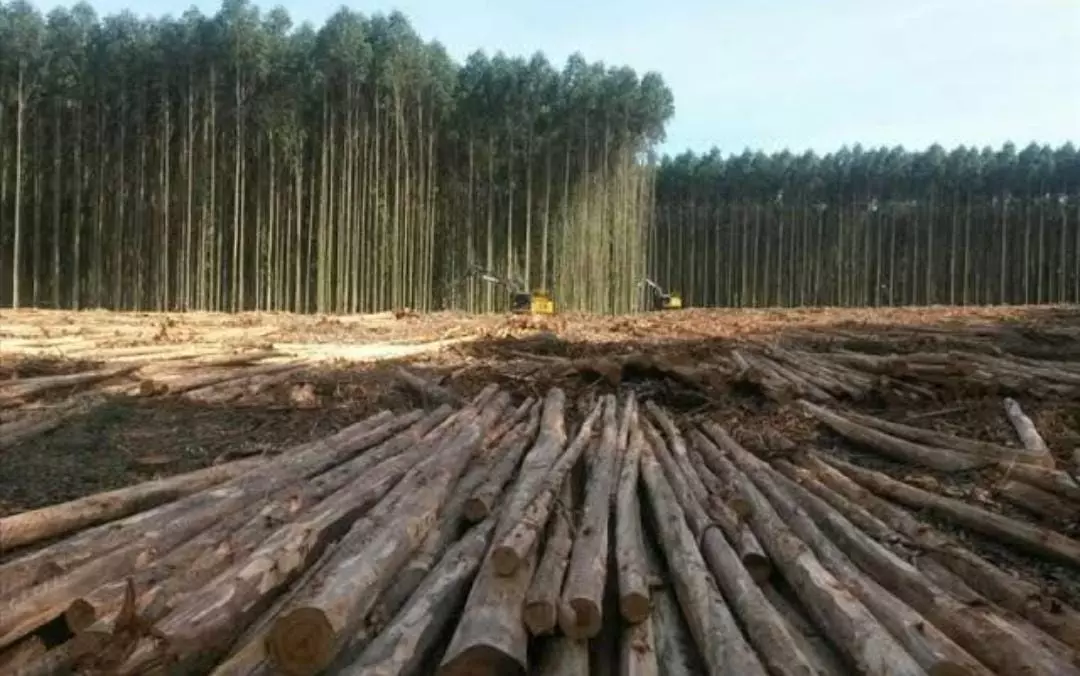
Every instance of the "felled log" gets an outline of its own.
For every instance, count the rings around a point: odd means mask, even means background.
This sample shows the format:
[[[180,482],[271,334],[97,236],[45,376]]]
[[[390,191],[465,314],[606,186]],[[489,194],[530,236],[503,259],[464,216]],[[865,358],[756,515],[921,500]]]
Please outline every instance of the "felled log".
[[[560,594],[574,540],[575,504],[572,482],[569,477],[563,482],[559,497],[548,524],[543,553],[529,587],[523,610],[523,621],[533,636],[551,634],[557,624]]]
[[[411,597],[418,586],[457,538],[465,518],[464,514],[466,501],[486,478],[484,464],[477,467],[471,467],[454,489],[439,520],[428,533],[423,542],[408,564],[401,570],[390,587],[381,594],[371,614],[372,622],[386,622]],[[503,435],[494,447],[494,454],[501,459],[509,454],[515,454],[519,458],[535,439],[540,420],[539,408],[534,408],[529,420],[521,423],[507,434]],[[502,500],[504,487],[500,487],[500,493],[492,498],[492,509]]]
[[[619,643],[619,676],[660,676],[661,673],[657,659],[657,650],[655,642],[651,612],[640,622],[625,624],[622,629],[622,633]]]
[[[538,665],[536,673],[541,676],[589,676],[590,672],[589,645],[587,641],[578,640],[565,636],[559,635],[548,640]]]
[[[463,516],[471,522],[479,522],[491,514],[491,510],[513,475],[525,453],[528,449],[539,423],[539,409],[535,409],[531,417],[532,421],[529,427],[530,432],[522,434],[515,443],[499,446],[502,451],[494,454],[494,464],[463,502]]]
[[[1003,475],[1036,487],[1077,504],[1076,509],[1080,509],[1080,481],[1075,480],[1064,471],[1028,465],[1015,464],[1003,465],[1001,469]]]
[[[123,673],[139,673],[150,660],[163,659],[179,667],[199,657],[190,651],[196,647],[203,658],[224,651],[234,638],[240,626],[269,598],[292,582],[317,560],[330,542],[340,539],[357,519],[378,503],[402,477],[429,452],[421,446],[382,462],[271,534],[251,554],[220,574],[213,583],[185,596],[167,616],[155,625],[161,644],[142,645],[124,665]]]
[[[1045,595],[1039,587],[1000,569],[992,563],[980,557],[961,544],[914,517],[911,513],[874,494],[826,462],[818,454],[809,454],[799,459],[800,463],[832,490],[864,508],[906,538],[921,547],[926,556],[941,564],[955,575],[963,579],[977,591],[1005,608],[1030,621],[1044,631],[1076,648],[1080,648],[1080,613]]]
[[[0,552],[6,552],[18,547],[79,530],[88,526],[123,517],[189,495],[238,476],[262,464],[263,460],[251,459],[213,466],[187,473],[88,496],[74,500],[0,518]]]
[[[959,652],[947,643],[940,642],[933,647],[941,660],[948,660],[972,673],[1067,673],[1071,670],[1079,672],[1057,655],[1044,649],[999,615],[985,607],[964,604],[929,580],[914,567],[865,534],[822,500],[800,486],[776,475],[773,480],[786,489],[836,544],[886,589],[924,617],[967,653]],[[917,637],[928,643],[934,636],[928,625],[924,625]],[[760,475],[764,478],[769,471],[763,470]],[[995,671],[980,667],[980,662]]]
[[[399,366],[395,371],[396,375],[406,387],[414,392],[427,404],[446,404],[454,406],[459,406],[463,404],[461,398],[451,390],[429,381]]]
[[[638,490],[640,458],[645,441],[637,419],[637,410],[631,410],[628,415],[629,437],[625,454],[622,458],[616,491],[616,504],[615,553],[620,615],[629,623],[643,622],[649,617],[651,610],[651,596],[649,588],[641,509]],[[651,629],[645,631],[645,635],[651,637]]]
[[[416,591],[409,602],[394,618],[393,622],[383,628],[352,664],[340,670],[341,676],[388,676],[414,673],[421,661],[427,656],[438,637],[453,620],[464,602],[470,585],[480,566],[495,526],[495,521],[490,519],[472,527],[460,541],[450,548]]]
[[[685,476],[688,486],[693,492],[694,497],[700,501],[705,501],[709,495],[702,480],[694,470],[690,461],[686,442],[680,430],[665,410],[650,400],[646,402],[646,407],[653,419],[657,422],[664,433],[671,456]]]
[[[1017,462],[1039,464],[1045,464],[1046,458],[1041,454],[1033,454],[1025,449],[1011,448],[992,443],[969,439],[932,430],[893,422],[851,411],[845,411],[842,416],[852,422],[902,438],[936,447],[943,448],[979,457],[1013,463]]]
[[[858,673],[915,676],[926,672],[863,604],[819,559],[809,547],[791,529],[787,522],[788,514],[781,515],[756,485],[733,466],[716,445],[702,445],[704,460],[722,479],[733,485],[748,505],[750,523],[774,564],[783,574],[802,604]],[[736,443],[718,426],[707,424],[704,428],[711,440],[726,447]]]
[[[890,458],[946,472],[963,471],[989,465],[991,461],[943,448],[925,446],[908,441],[853,422],[806,400],[800,400],[799,404],[805,411],[843,436],[865,446]]]
[[[750,526],[730,504],[741,505],[742,501],[733,487],[729,483],[726,487],[704,462],[700,447],[704,444],[712,444],[697,430],[691,429],[689,434],[696,451],[691,457],[691,464],[695,472],[706,485],[711,498],[704,504],[708,515],[723,531],[738,553],[743,565],[757,583],[764,583],[772,575],[772,564]]]
[[[224,367],[165,375],[157,375],[141,380],[138,387],[138,393],[143,396],[154,396],[168,394],[178,394],[261,375],[270,374],[293,368],[293,363],[272,363],[243,367]]]
[[[614,470],[617,440],[616,401],[612,394],[604,397],[600,439],[593,444],[586,455],[587,479],[579,527],[575,535],[563,585],[558,620],[563,633],[572,638],[581,640],[598,636],[603,624],[603,601],[607,577],[609,521],[611,510],[611,496],[615,479]]]
[[[132,372],[138,367],[132,366],[121,366],[65,375],[43,376],[7,381],[0,386],[0,408],[18,405],[21,401],[40,395],[45,392],[55,389],[84,385],[102,381]]]
[[[528,668],[528,635],[521,618],[521,609],[532,576],[536,550],[527,563],[510,576],[498,575],[493,568],[490,553],[486,556],[468,596],[464,610],[437,672],[442,676],[503,676],[509,674],[524,674]],[[523,460],[516,482],[508,495],[508,503],[499,518],[494,538],[507,532],[519,521],[541,487],[548,471],[562,453],[566,443],[565,414],[565,394],[559,388],[551,388],[545,399],[539,434],[532,448]]]
[[[641,471],[654,515],[661,547],[668,562],[668,569],[673,579],[676,596],[709,674],[731,673],[763,676],[766,672],[759,659],[747,643],[714,583],[684,517],[678,502],[660,466],[650,450],[645,450],[641,456]]]
[[[23,669],[34,661],[42,657],[47,651],[46,645],[40,637],[31,635],[5,650],[0,650],[0,673],[11,674],[21,674]]]
[[[206,404],[221,404],[237,400],[247,396],[256,395],[295,376],[305,366],[302,364],[290,364],[276,372],[260,374],[243,377],[188,391],[182,395],[185,399]]]
[[[1052,468],[1055,466],[1054,458],[1033,422],[1023,411],[1019,404],[1012,398],[1006,397],[1003,401],[1006,415],[1027,451],[1032,455],[1043,458],[1042,464]]]
[[[92,391],[79,394],[51,407],[30,411],[26,415],[7,422],[0,423],[0,451],[13,447],[28,440],[57,428],[69,420],[85,415],[104,403],[106,397],[102,392]],[[4,548],[0,543],[0,552]]]
[[[848,476],[880,496],[916,509],[926,509],[969,529],[1022,548],[1032,553],[1080,567],[1080,542],[1049,529],[1021,522],[954,499],[931,493],[888,477],[883,474],[862,468],[834,458],[828,458],[828,462]]]
[[[789,633],[793,638],[801,651],[812,664],[813,672],[822,676],[846,676],[849,672],[835,649],[804,612],[773,584],[767,584],[762,587],[762,592],[776,611],[782,618]]]
[[[668,589],[658,588],[652,591],[653,609],[652,617],[658,661],[664,668],[663,674],[673,676],[697,676],[703,672],[703,666],[700,666],[701,658],[694,649],[695,645],[674,593]]]
[[[476,422],[464,426],[452,443],[429,461],[416,468],[415,476],[402,480],[414,488],[411,499],[403,504],[387,526],[371,536],[370,542],[340,560],[328,563],[319,581],[320,589],[302,604],[277,619],[267,639],[271,658],[279,668],[293,674],[316,674],[329,665],[357,630],[389,580],[419,546],[434,522],[452,487],[482,438],[483,431]]]
[[[0,565],[0,577],[4,578],[7,594],[14,594],[33,584],[54,578],[106,553],[131,544],[135,533],[139,538],[167,524],[197,520],[196,514],[220,517],[257,499],[278,488],[325,471],[348,460],[362,450],[385,441],[421,419],[423,412],[413,411],[400,416],[382,412],[325,438],[294,447],[256,470],[237,477],[211,491],[203,491],[122,520],[89,529],[54,544]],[[440,413],[445,416],[449,412],[448,408]]]
[[[1080,522],[1080,504],[1072,503],[1044,490],[1021,481],[1007,479],[994,485],[993,492],[1002,499],[1034,515],[1053,522],[1066,523],[1075,521]]]
[[[718,528],[708,518],[690,489],[682,470],[672,458],[663,440],[649,434],[646,427],[646,435],[651,437],[652,453],[661,466],[708,566],[735,615],[741,620],[750,643],[754,646],[770,674],[799,676],[811,673],[811,665],[788,632],[781,618],[767,601],[757,583],[743,566],[738,556]]]
[[[544,477],[538,493],[528,506],[519,522],[504,535],[497,536],[492,551],[492,562],[495,570],[502,575],[512,575],[535,550],[540,535],[548,519],[552,505],[563,483],[587,446],[597,419],[604,413],[607,422],[606,402],[598,402],[586,418],[574,439]]]

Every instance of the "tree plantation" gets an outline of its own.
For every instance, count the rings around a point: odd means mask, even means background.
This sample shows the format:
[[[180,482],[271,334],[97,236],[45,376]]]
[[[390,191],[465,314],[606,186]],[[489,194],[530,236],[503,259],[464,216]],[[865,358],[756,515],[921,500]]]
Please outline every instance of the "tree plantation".
[[[342,9],[319,28],[294,24],[283,10],[262,11],[244,0],[227,0],[217,15],[143,20],[127,13],[100,19],[85,3],[43,15],[22,0],[0,4],[0,305],[137,310],[280,310],[310,312],[368,312],[396,308],[505,310],[507,294],[466,274],[477,267],[553,294],[561,308],[623,313],[640,307],[640,279],[647,274],[696,305],[863,305],[1080,301],[1080,157],[1075,146],[911,151],[847,149],[825,156],[789,154],[689,155],[656,161],[655,150],[674,111],[673,96],[660,76],[571,57],[566,63],[477,52],[458,65],[437,42],[424,41],[401,14],[364,16]]]

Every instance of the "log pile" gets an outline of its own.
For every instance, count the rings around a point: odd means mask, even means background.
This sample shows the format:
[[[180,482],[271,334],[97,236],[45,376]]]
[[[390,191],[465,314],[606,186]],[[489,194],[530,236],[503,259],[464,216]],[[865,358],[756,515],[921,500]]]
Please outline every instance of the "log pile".
[[[763,385],[792,384],[791,409],[856,449],[914,473],[986,477],[993,506],[886,473],[820,445],[798,443],[775,430],[729,428],[715,415],[686,415],[624,387],[574,398],[558,387],[522,400],[492,384],[471,398],[412,376],[407,382],[430,408],[375,414],[331,435],[264,458],[247,459],[0,519],[0,669],[16,674],[351,674],[659,674],[808,675],[817,674],[1080,675],[1080,614],[1072,597],[1016,573],[992,554],[996,546],[1075,578],[1080,571],[1080,542],[1068,534],[1080,511],[1080,489],[1018,402],[1007,399],[1001,410],[1018,432],[1016,448],[885,420],[852,410],[841,395],[857,370],[826,370],[823,360],[796,365],[795,353],[739,350],[731,358]]]

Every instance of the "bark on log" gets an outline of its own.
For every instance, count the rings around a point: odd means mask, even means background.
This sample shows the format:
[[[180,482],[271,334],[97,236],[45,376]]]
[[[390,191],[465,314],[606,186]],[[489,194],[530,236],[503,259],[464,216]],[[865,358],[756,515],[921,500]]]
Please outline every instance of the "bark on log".
[[[772,574],[772,564],[750,526],[732,507],[729,503],[738,505],[742,502],[733,486],[724,484],[705,463],[700,448],[703,443],[711,443],[697,430],[692,429],[689,433],[696,452],[691,455],[691,464],[706,485],[711,497],[705,505],[707,511],[712,520],[720,526],[729,541],[733,544],[744,566],[758,584],[766,582]]]
[[[70,571],[85,563],[131,543],[133,538],[180,520],[189,519],[208,510],[220,518],[277,489],[323,472],[350,459],[361,451],[389,439],[420,420],[422,412],[414,411],[398,417],[382,412],[326,438],[296,446],[259,468],[216,487],[132,516],[83,531],[62,541],[0,565],[0,577],[5,583],[2,592],[10,595]],[[358,461],[367,463],[369,454],[364,454]],[[450,411],[447,407],[439,413],[444,416]]]
[[[256,395],[292,378],[304,368],[304,364],[290,364],[280,370],[273,372],[243,377],[188,391],[182,395],[184,399],[205,404],[221,404],[239,400],[246,396]]]
[[[640,468],[654,514],[662,549],[667,559],[677,598],[709,674],[756,675],[764,676],[766,670],[746,641],[712,580],[675,496],[661,468],[651,452],[647,449],[641,454]]]
[[[954,499],[931,493],[873,471],[858,467],[837,459],[829,458],[828,462],[865,487],[881,496],[916,509],[927,509],[968,529],[1017,546],[1035,554],[1080,567],[1080,542],[1051,530],[1012,519]]]
[[[390,619],[412,595],[418,586],[457,538],[465,519],[464,513],[466,500],[486,477],[486,464],[470,469],[455,488],[439,520],[428,534],[418,550],[390,587],[382,593],[372,614],[373,621],[384,622]],[[502,435],[494,450],[495,456],[501,458],[509,454],[516,454],[518,458],[530,447],[536,437],[540,419],[540,409],[536,406],[530,415],[530,420],[521,423],[507,434]],[[503,498],[503,486],[491,505],[492,511]]]
[[[154,396],[168,394],[180,394],[199,389],[260,375],[270,374],[293,368],[292,364],[271,363],[246,367],[224,367],[166,375],[159,375],[141,380],[137,392],[143,396]]]
[[[558,619],[560,627],[567,636],[579,640],[598,636],[603,624],[603,602],[607,577],[609,524],[617,440],[616,400],[614,396],[608,395],[604,398],[600,440],[592,445],[587,455],[587,480],[579,526],[576,532],[563,586]]]
[[[637,420],[637,411],[630,411],[629,438],[626,452],[622,460],[618,482],[615,513],[616,521],[616,559],[620,614],[629,623],[643,622],[650,616],[651,604],[639,492],[639,479],[640,457],[645,444],[645,440]]]
[[[619,676],[660,676],[661,673],[657,659],[657,651],[650,609],[650,614],[640,621],[624,625],[620,639]]]
[[[511,576],[501,576],[494,572],[489,551],[470,591],[465,608],[438,670],[440,676],[504,676],[524,674],[528,668],[528,635],[521,618],[521,609],[533,572],[534,556]],[[494,537],[505,533],[515,525],[542,486],[546,474],[562,452],[566,443],[565,414],[565,394],[559,388],[552,388],[546,395],[540,429],[536,442],[523,461],[517,480],[509,495],[508,503],[499,518]]]
[[[534,412],[539,412],[540,404],[535,398],[530,396],[525,399],[510,415],[504,417],[492,431],[490,431],[484,442],[488,444],[498,444],[504,436],[516,427],[523,420],[530,419]]]
[[[197,492],[236,477],[262,464],[262,459],[252,459],[218,465],[121,489],[99,493],[67,502],[20,513],[0,519],[0,552],[6,552],[18,547],[68,533],[96,524],[130,515]]]
[[[658,662],[663,665],[665,676],[698,676],[705,672],[688,627],[674,594],[669,589],[657,588],[652,591],[653,609],[652,620],[654,625]]]
[[[1053,522],[1068,523],[1080,521],[1080,505],[1069,502],[1039,488],[1021,481],[1007,479],[996,484],[993,489],[994,493],[1006,501],[1034,515]]]
[[[736,469],[715,444],[709,443],[702,446],[704,460],[722,479],[734,486],[748,506],[750,522],[774,564],[783,574],[802,604],[858,673],[888,676],[915,676],[926,672],[879,622],[863,602],[824,565],[806,543],[797,537],[788,524],[788,515],[780,513],[753,482]],[[727,446],[736,443],[716,425],[706,425],[705,429],[712,441]]]
[[[934,646],[939,657],[972,674],[1013,673],[1043,673],[1080,674],[1080,670],[1033,641],[1002,617],[983,606],[972,606],[963,603],[925,577],[915,568],[869,537],[822,500],[794,482],[776,476],[772,477],[782,489],[786,489],[838,546],[882,586],[951,638],[967,655],[951,650],[951,646],[941,644]],[[924,638],[932,638],[932,633],[925,624],[920,632]],[[966,664],[961,660],[966,657],[970,661]]]
[[[0,424],[0,451],[13,447],[30,439],[55,429],[71,419],[86,415],[106,401],[107,395],[99,391],[90,391],[72,397],[53,407],[30,411],[26,415],[11,421]]]
[[[380,631],[354,662],[339,671],[342,676],[388,676],[414,673],[439,637],[461,609],[471,584],[481,564],[495,526],[494,518],[472,527],[466,535],[446,553],[420,586],[410,601],[394,618],[393,622]]]
[[[704,503],[708,498],[708,493],[702,480],[694,470],[690,461],[686,443],[682,434],[670,416],[660,407],[650,400],[646,402],[646,407],[654,420],[659,424],[667,439],[667,446],[674,460],[685,477],[688,487],[698,501]]]
[[[926,446],[905,440],[853,422],[806,400],[800,400],[799,404],[804,410],[839,434],[851,440],[893,459],[918,465],[945,472],[964,471],[993,464],[988,460],[942,448]]]
[[[32,398],[50,390],[66,387],[79,386],[102,381],[135,371],[137,366],[122,366],[64,375],[45,376],[7,381],[0,386],[0,408],[18,405],[23,400]]]
[[[593,406],[574,439],[544,477],[538,493],[530,502],[517,524],[502,536],[497,536],[492,552],[492,562],[495,570],[502,575],[512,575],[535,550],[538,539],[548,519],[551,507],[563,483],[589,443],[596,421],[607,408],[606,398]],[[607,419],[605,414],[605,433]]]
[[[1010,422],[1015,429],[1024,446],[1030,454],[1044,458],[1043,464],[1048,467],[1053,468],[1055,464],[1054,458],[1033,422],[1023,411],[1019,404],[1013,399],[1006,397],[1004,401],[1004,410]]]
[[[845,676],[850,672],[827,638],[816,628],[811,620],[798,605],[797,599],[793,602],[772,584],[767,584],[762,587],[762,591],[770,603],[783,620],[786,628],[801,650],[811,663],[816,673],[822,676]]]
[[[529,587],[523,610],[523,620],[532,635],[537,636],[552,633],[557,624],[559,603],[564,578],[574,540],[576,510],[572,482],[567,478],[563,482],[558,501],[549,520],[543,553]]]
[[[278,618],[267,639],[271,658],[277,667],[290,674],[316,674],[329,665],[360,627],[380,592],[388,585],[391,578],[419,546],[435,521],[455,482],[481,441],[483,433],[479,423],[471,420],[462,427],[454,442],[423,466],[417,467],[416,477],[403,480],[415,489],[412,499],[402,505],[389,524],[373,536],[369,544],[339,561],[329,563],[320,577],[320,590],[299,606]]]
[[[915,518],[911,513],[879,497],[824,461],[816,454],[810,454],[800,459],[801,464],[812,472],[824,485],[862,507],[922,549],[927,557],[932,558],[994,602],[1028,620],[1050,635],[1076,648],[1080,648],[1080,613],[1045,595],[1039,587],[1004,571],[974,553],[958,542]]]
[[[851,411],[843,411],[842,416],[852,422],[876,429],[889,434],[916,442],[981,457],[1012,463],[1017,462],[1037,464],[1045,464],[1046,458],[1041,454],[1034,454],[1024,449],[1011,448],[992,443],[969,439],[932,430],[889,421],[879,418]]]
[[[646,429],[654,455],[661,465],[707,564],[727,601],[740,619],[750,642],[756,649],[769,673],[776,675],[807,676],[813,672],[809,661],[801,652],[779,616],[764,597],[758,585],[716,525],[709,519],[689,488],[681,469],[670,455],[665,442]]]
[[[432,404],[430,403],[460,406],[464,403],[459,396],[450,390],[427,380],[412,373],[399,366],[396,370],[396,375],[407,387],[418,395],[425,406]]]
[[[0,650],[0,673],[21,675],[26,666],[41,658],[48,651],[44,642],[39,636],[31,635],[4,650]]]
[[[520,437],[516,437],[514,443],[498,446],[493,456],[494,464],[470,494],[463,502],[462,508],[465,518],[474,523],[481,521],[489,516],[494,505],[502,494],[507,484],[511,480],[531,442],[536,433],[536,429],[539,423],[539,409],[535,409],[530,420],[528,431]]]
[[[589,645],[587,641],[573,639],[562,635],[554,637],[547,641],[543,654],[538,665],[537,672],[538,676],[589,676],[590,672]]]
[[[1002,465],[1001,470],[1005,475],[1059,496],[1077,504],[1076,509],[1080,509],[1080,481],[1075,480],[1064,471],[1028,465],[1014,464]]]
[[[161,644],[137,650],[120,673],[141,673],[148,661],[160,659],[178,668],[196,658],[193,649],[204,656],[219,654],[233,641],[239,629],[252,620],[278,591],[291,583],[317,560],[330,542],[340,539],[357,519],[378,503],[404,474],[430,453],[422,444],[409,451],[381,463],[273,533],[249,556],[222,573],[214,582],[187,596],[156,626]]]

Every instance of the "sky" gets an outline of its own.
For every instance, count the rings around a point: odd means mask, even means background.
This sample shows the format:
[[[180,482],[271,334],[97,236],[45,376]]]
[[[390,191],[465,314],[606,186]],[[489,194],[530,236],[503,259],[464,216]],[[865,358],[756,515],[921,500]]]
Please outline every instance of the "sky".
[[[660,72],[674,92],[676,114],[668,125],[663,152],[706,151],[715,146],[726,154],[749,149],[827,152],[857,142],[866,147],[901,144],[910,150],[930,146],[985,145],[1080,142],[1080,0],[544,0],[396,0],[356,2],[337,0],[254,0],[259,7],[283,6],[297,23],[307,20],[318,26],[342,4],[366,14],[401,10],[425,39],[438,39],[459,62],[476,49],[526,55],[540,50],[558,65],[577,50],[589,60]],[[180,14],[193,4],[208,15],[218,10],[218,0],[90,0],[101,15],[129,8],[148,15]],[[62,3],[38,1],[45,10]]]

